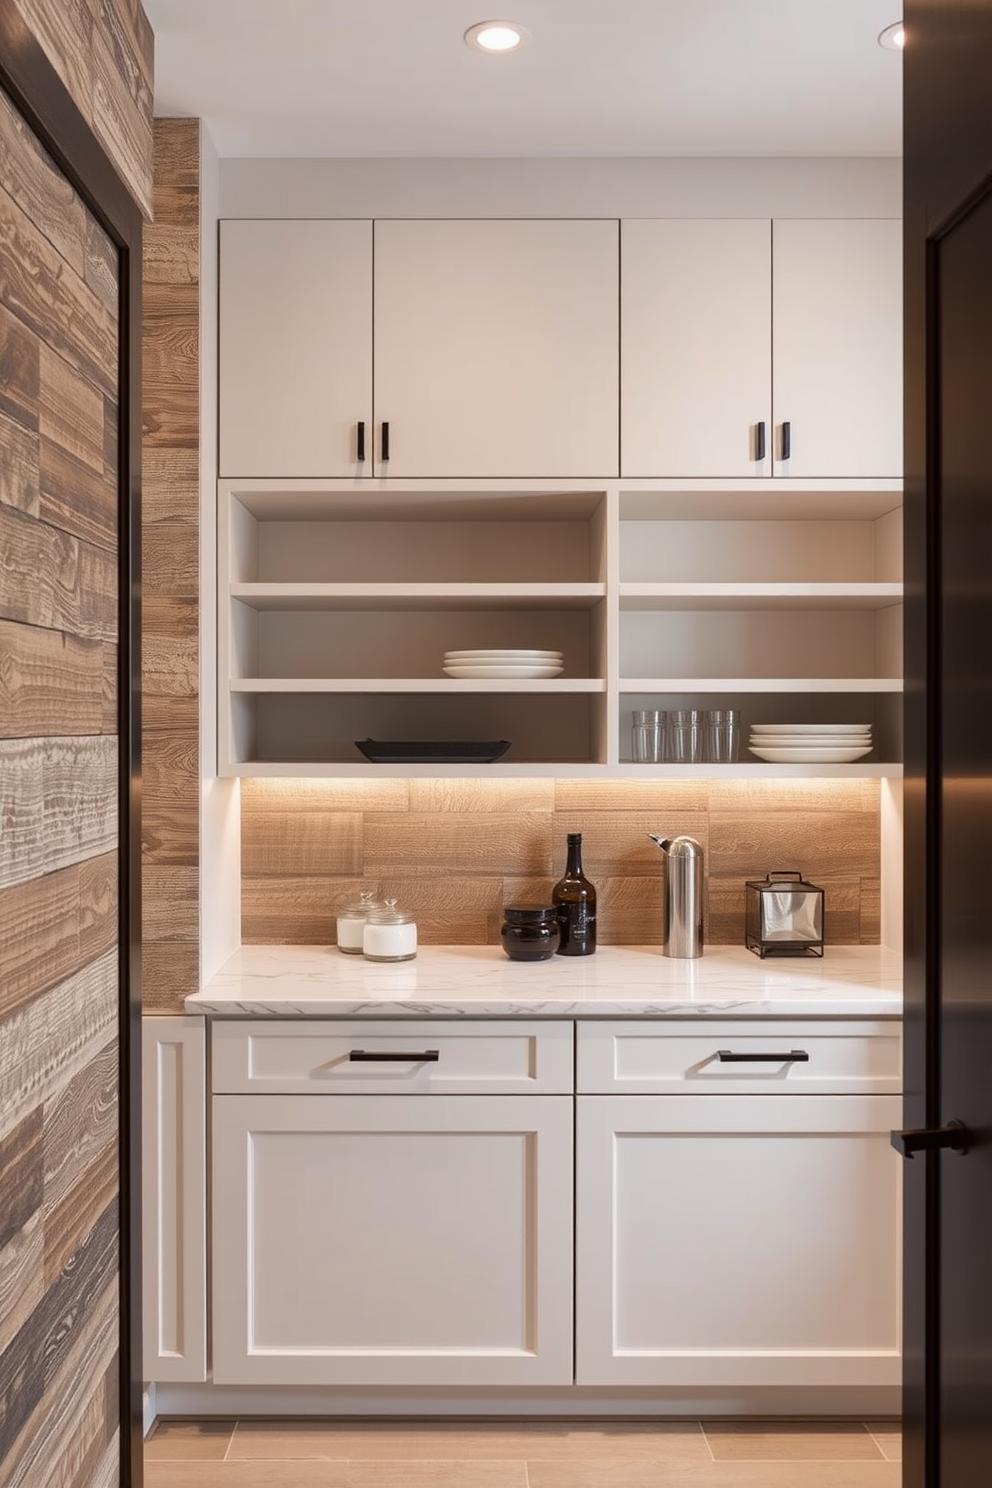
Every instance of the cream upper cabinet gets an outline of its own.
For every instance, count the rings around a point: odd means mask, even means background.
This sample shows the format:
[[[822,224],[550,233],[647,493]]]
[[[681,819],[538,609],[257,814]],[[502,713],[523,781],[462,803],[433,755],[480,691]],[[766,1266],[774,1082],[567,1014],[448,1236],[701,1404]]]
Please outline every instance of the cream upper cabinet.
[[[393,476],[561,478],[616,475],[618,455],[618,224],[606,220],[392,221],[375,223],[375,404],[381,453],[382,427],[388,425],[390,459],[379,472]]]
[[[624,477],[681,476],[745,477],[771,474],[771,223],[766,220],[672,220],[624,220],[621,231],[622,292],[621,303],[621,466]]]
[[[897,478],[902,471],[901,224],[896,220],[741,220],[635,220],[622,223],[621,470],[624,478],[685,477]]]
[[[234,220],[221,222],[219,459],[221,476],[293,478],[351,476],[369,473],[369,461],[360,462],[359,425],[364,422],[371,452],[372,386],[372,224],[367,221]]]
[[[230,221],[222,223],[220,322],[220,472],[223,477],[331,478],[344,476],[572,478],[616,476],[618,465],[618,226],[616,221]]]
[[[777,220],[773,226],[773,318],[774,416],[776,423],[775,472],[797,477],[899,477],[902,473],[902,325],[901,224],[898,220]]]

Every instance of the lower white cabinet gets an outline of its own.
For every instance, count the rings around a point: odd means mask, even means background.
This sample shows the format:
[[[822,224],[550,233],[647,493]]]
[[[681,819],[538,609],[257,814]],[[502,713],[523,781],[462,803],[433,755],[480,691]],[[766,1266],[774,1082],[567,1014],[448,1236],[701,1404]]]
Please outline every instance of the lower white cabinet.
[[[576,1249],[576,1383],[585,1386],[879,1386],[899,1383],[899,1159],[889,1144],[889,1131],[900,1123],[900,1099],[875,1095],[692,1095],[590,1095],[577,1098]]]
[[[217,1384],[554,1385],[572,1381],[572,1098],[567,1095],[246,1095],[217,1095],[213,1101],[213,1376]],[[408,1066],[399,1064],[396,1083],[401,1089]]]

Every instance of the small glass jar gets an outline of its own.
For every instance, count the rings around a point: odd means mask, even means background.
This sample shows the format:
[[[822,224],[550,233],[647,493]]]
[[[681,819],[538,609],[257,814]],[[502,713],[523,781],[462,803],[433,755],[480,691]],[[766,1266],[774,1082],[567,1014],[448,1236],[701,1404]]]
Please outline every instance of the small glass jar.
[[[552,906],[528,904],[504,907],[504,921],[500,933],[501,944],[509,959],[520,961],[538,961],[551,959],[557,951],[560,933],[556,909]]]
[[[363,953],[366,959],[373,961],[393,962],[412,959],[417,954],[417,927],[412,915],[398,907],[395,899],[386,899],[383,904],[370,909],[364,924],[363,941]]]
[[[365,923],[370,911],[381,906],[372,892],[363,892],[357,901],[353,901],[343,906],[337,911],[336,922],[336,934],[338,950],[347,954],[362,954]]]

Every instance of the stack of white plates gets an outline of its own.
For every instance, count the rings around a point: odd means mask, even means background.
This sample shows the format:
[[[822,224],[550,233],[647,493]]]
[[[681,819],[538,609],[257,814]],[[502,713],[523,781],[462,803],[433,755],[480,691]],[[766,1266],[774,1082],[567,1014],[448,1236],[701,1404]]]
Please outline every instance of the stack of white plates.
[[[559,676],[563,669],[563,655],[561,651],[503,648],[449,651],[444,654],[443,669],[447,676],[460,679],[539,679]]]
[[[872,726],[867,724],[753,724],[751,730],[749,750],[762,760],[778,763],[838,763],[853,762],[872,751]]]

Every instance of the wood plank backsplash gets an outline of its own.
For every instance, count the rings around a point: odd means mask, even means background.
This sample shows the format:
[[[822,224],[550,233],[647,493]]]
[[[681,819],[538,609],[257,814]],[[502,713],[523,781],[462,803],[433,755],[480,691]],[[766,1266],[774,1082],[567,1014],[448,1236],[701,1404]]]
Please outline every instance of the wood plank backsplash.
[[[797,869],[825,889],[826,939],[836,944],[878,943],[880,935],[880,793],[875,780],[497,781],[473,780],[297,781],[242,781],[242,930],[244,943],[334,943],[336,907],[368,888],[396,898],[414,912],[423,944],[497,944],[504,903],[545,900],[564,866],[566,833],[582,832],[584,870],[597,886],[600,941],[604,944],[658,943],[661,935],[663,874],[660,852],[646,833],[692,835],[704,847],[708,898],[706,935],[709,944],[743,944],[744,882],[772,870]]]

